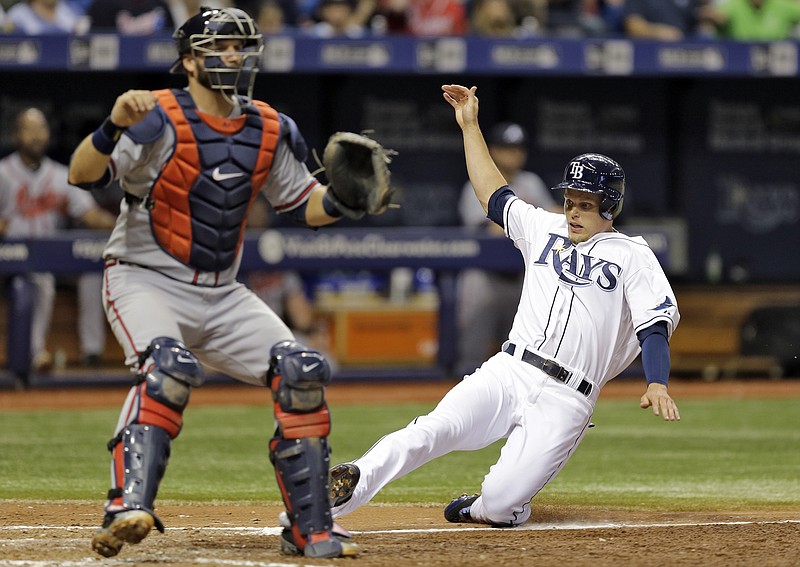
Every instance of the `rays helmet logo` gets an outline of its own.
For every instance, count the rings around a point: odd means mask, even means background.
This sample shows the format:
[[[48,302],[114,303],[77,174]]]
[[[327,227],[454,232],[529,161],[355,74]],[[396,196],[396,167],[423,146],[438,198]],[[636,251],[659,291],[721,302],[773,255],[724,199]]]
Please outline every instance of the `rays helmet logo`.
[[[574,161],[570,163],[569,170],[569,174],[570,178],[574,180],[583,178],[583,174],[584,166],[580,162]]]
[[[617,217],[622,209],[625,190],[625,175],[620,165],[609,157],[599,154],[589,153],[577,156],[570,161],[564,170],[562,182],[555,186],[553,190],[561,190],[572,189],[597,194],[603,198],[600,204],[600,215],[607,220],[611,220]]]

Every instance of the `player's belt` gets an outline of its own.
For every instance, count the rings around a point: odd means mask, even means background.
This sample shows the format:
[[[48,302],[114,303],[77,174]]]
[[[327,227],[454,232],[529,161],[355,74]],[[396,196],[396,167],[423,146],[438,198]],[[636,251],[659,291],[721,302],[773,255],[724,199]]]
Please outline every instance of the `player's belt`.
[[[546,374],[563,383],[568,384],[572,373],[553,360],[544,358],[529,350],[525,349],[522,354],[521,360],[541,370]],[[591,393],[593,386],[589,381],[582,379],[580,383],[574,388],[579,392],[588,397]],[[508,342],[503,346],[503,351],[510,355],[514,356],[517,347],[514,343]]]

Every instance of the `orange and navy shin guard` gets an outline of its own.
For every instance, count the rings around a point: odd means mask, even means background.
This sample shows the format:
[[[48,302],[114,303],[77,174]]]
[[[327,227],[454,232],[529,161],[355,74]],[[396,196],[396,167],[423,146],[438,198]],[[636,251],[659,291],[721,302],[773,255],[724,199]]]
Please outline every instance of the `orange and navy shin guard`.
[[[163,531],[163,526],[153,512],[153,504],[170,455],[171,441],[178,436],[182,427],[182,414],[189,401],[190,386],[202,384],[202,368],[196,358],[180,343],[171,339],[156,339],[147,350],[147,359],[129,395],[123,410],[122,426],[107,446],[112,454],[112,488],[109,493],[106,511],[111,513],[122,510],[141,509],[150,512],[156,520],[156,526]]]
[[[275,468],[278,485],[292,525],[292,532],[295,543],[301,551],[307,545],[331,538],[332,519],[328,497],[328,469],[330,464],[328,438],[331,425],[330,416],[324,395],[324,388],[330,380],[330,367],[320,353],[312,351],[293,341],[286,341],[273,347],[270,379],[277,430],[270,444],[270,458]]]

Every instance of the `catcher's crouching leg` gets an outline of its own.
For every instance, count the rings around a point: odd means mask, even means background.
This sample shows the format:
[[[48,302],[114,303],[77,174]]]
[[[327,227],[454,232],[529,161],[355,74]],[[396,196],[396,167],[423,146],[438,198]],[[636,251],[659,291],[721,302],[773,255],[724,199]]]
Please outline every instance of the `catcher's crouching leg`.
[[[112,488],[108,494],[103,525],[92,540],[92,547],[98,554],[108,557],[116,556],[125,543],[135,544],[145,538],[154,526],[160,531],[164,531],[163,525],[154,512],[154,501],[170,455],[171,440],[177,437],[182,427],[182,414],[188,403],[191,386],[201,386],[204,379],[202,366],[190,351],[180,342],[166,337],[154,339],[140,358],[140,371],[126,401],[117,434],[107,443],[112,455]]]
[[[328,496],[329,447],[327,437],[330,431],[330,418],[325,398],[325,387],[330,381],[330,367],[322,355],[294,341],[284,341],[272,347],[269,381],[273,396],[277,430],[270,444],[270,458],[275,468],[277,480],[291,526],[285,528],[281,538],[281,550],[288,554],[302,554],[308,557],[326,558],[357,555],[358,546],[344,537],[338,537],[331,532],[333,524]]]

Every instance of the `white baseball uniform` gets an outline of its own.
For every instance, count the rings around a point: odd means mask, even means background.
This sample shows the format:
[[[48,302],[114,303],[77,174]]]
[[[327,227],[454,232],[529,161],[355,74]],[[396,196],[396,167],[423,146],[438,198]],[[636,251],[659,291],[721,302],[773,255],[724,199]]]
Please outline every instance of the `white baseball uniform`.
[[[499,352],[452,389],[430,414],[415,418],[407,427],[385,436],[355,462],[361,474],[350,501],[334,510],[334,516],[346,515],[371,500],[383,486],[437,457],[456,450],[477,450],[506,437],[499,460],[484,477],[479,497],[470,507],[472,521],[509,525],[523,524],[531,515],[530,500],[561,470],[586,433],[601,387],[629,366],[640,350],[636,332],[662,321],[671,335],[680,318],[671,287],[656,258],[644,240],[615,232],[601,233],[578,245],[570,244],[564,215],[543,211],[515,197],[508,200],[504,208],[505,232],[522,254],[525,262],[523,293],[505,350],[515,353]],[[523,360],[526,350],[557,362],[570,373],[563,383]]]
[[[276,343],[294,338],[286,324],[260,299],[236,279],[243,251],[239,248],[232,266],[221,271],[198,271],[164,251],[156,240],[151,229],[150,212],[144,204],[133,204],[123,201],[121,213],[104,252],[106,263],[103,297],[109,322],[126,355],[126,364],[133,366],[141,352],[157,337],[169,337],[179,340],[206,365],[244,382],[265,385],[269,362],[269,350]],[[110,170],[125,192],[139,199],[145,199],[173,151],[175,140],[174,129],[167,127],[159,137],[148,143],[137,143],[124,133],[111,155]],[[284,135],[278,141],[273,161],[262,191],[274,209],[280,212],[291,210],[305,202],[318,182],[294,155]],[[229,118],[241,115],[241,107],[235,106]]]

